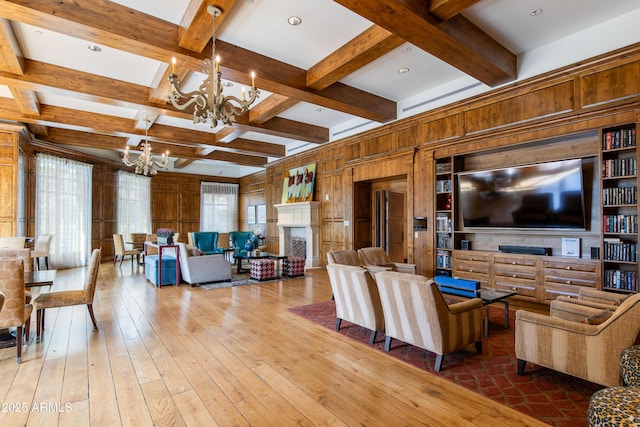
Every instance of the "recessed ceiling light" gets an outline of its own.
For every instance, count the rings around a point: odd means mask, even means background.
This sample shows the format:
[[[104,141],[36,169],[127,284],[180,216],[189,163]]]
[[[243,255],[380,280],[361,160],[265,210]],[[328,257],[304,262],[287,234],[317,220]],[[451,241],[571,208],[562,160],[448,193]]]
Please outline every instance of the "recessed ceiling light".
[[[404,50],[401,50],[405,53],[407,53],[411,51],[413,49],[409,46],[406,47],[402,49]]]
[[[316,111],[319,112],[324,112],[325,110],[324,108],[320,107],[318,107]]]
[[[222,83],[224,87],[232,87],[233,85],[233,83],[231,82],[225,81]]]
[[[88,49],[94,52],[101,52],[102,49],[99,46],[95,45],[88,45]]]
[[[403,74],[405,74],[409,72],[411,70],[407,67],[403,67],[398,69],[398,73]]]
[[[530,12],[530,16],[538,16],[542,14],[543,13],[543,9],[542,8],[538,8],[538,9],[533,10]]]
[[[295,26],[300,25],[302,21],[300,17],[296,16],[290,16],[287,21],[290,25]]]

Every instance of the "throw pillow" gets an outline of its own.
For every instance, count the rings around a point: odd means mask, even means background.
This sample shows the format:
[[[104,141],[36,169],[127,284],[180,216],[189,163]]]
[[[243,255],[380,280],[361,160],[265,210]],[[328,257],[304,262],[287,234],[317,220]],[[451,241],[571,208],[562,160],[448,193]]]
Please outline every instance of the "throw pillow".
[[[582,322],[583,323],[594,325],[599,325],[603,323],[607,320],[612,316],[613,312],[609,310],[604,310],[604,311],[596,315],[591,316],[584,319]]]

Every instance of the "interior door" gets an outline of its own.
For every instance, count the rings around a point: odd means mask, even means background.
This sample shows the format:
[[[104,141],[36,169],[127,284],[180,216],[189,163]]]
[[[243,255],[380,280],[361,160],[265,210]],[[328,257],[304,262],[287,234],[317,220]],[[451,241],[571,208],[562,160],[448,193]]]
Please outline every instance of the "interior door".
[[[354,184],[354,250],[372,246],[372,227],[373,229],[372,217],[371,184],[366,182],[359,182]]]
[[[397,262],[406,262],[406,249],[404,231],[405,233],[405,194],[388,191],[390,192],[387,192],[386,214],[387,218],[386,225],[386,250],[391,260]]]

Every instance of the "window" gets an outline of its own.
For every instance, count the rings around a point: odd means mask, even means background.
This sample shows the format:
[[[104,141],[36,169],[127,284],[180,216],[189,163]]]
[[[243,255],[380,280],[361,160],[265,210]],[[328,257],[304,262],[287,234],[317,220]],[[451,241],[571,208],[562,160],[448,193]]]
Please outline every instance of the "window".
[[[151,179],[145,176],[122,171],[118,171],[118,178],[117,220],[117,233],[122,234],[125,241],[128,241],[130,233],[151,233],[150,192],[150,185]]]
[[[92,202],[92,165],[44,154],[38,154],[36,162],[36,235],[48,233],[53,235],[49,255],[50,264],[55,268],[71,268],[87,265],[91,250]]]
[[[200,230],[205,231],[230,232],[238,229],[238,202],[239,184],[208,182],[201,182],[201,207]]]

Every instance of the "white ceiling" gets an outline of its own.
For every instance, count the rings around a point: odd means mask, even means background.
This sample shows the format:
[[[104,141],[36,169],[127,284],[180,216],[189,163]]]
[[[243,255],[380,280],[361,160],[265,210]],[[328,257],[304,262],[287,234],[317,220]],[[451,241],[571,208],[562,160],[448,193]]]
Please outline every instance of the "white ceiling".
[[[526,78],[640,41],[640,0],[481,0],[462,14],[518,57],[518,80]],[[330,0],[240,0],[217,30],[218,39],[303,69],[308,69],[371,26],[370,22]],[[487,86],[409,43],[405,44],[340,80],[345,84],[397,102],[399,119],[490,90]],[[19,51],[25,58],[153,88],[156,75],[164,73],[171,59],[162,62],[100,45],[101,53],[93,52],[86,47],[92,42],[12,20]],[[328,128],[331,141],[382,125],[367,119],[302,102],[277,115],[283,118]],[[60,91],[37,92],[39,103],[135,120],[140,110],[80,99]],[[118,0],[119,4],[179,25],[190,0]],[[210,160],[200,160],[178,171],[182,172],[239,177],[261,170],[257,168]],[[271,136],[252,131],[244,133],[241,138],[286,145],[288,155],[315,147],[313,143]],[[160,115],[156,123],[214,133],[206,124],[195,125],[189,120]],[[290,26],[286,20],[294,14],[302,19],[301,26]],[[205,75],[193,72],[190,84],[196,87]],[[93,150],[98,154],[118,158],[118,151]],[[0,97],[11,98],[11,92],[0,84]],[[224,93],[239,93],[241,85],[236,84]],[[259,101],[266,99],[271,94],[263,89]],[[537,17],[530,14],[536,9],[543,9]],[[404,74],[397,72],[403,66],[410,71]]]

